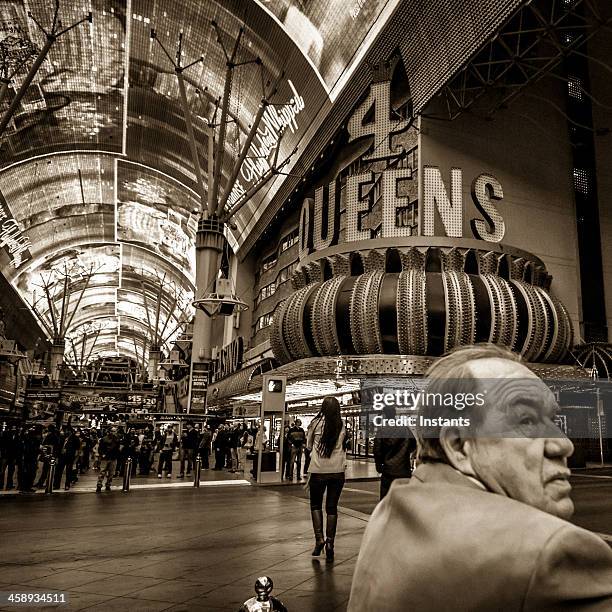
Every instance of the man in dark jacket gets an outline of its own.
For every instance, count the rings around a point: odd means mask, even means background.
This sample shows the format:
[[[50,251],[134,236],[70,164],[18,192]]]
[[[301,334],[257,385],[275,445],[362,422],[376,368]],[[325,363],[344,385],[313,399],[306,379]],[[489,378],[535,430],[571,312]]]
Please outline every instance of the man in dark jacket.
[[[218,429],[214,438],[213,443],[215,454],[215,465],[214,470],[221,470],[225,467],[226,453],[228,448],[227,441],[227,433],[225,430],[225,425],[221,424]]]
[[[235,473],[238,469],[238,448],[240,445],[240,441],[242,433],[241,427],[237,422],[228,430],[227,439],[227,444],[228,450],[226,466],[230,468],[232,473]]]
[[[117,436],[117,429],[112,427],[99,442],[98,451],[100,459],[100,468],[97,483],[96,492],[101,492],[102,484],[106,473],[106,483],[105,490],[110,492],[113,477],[117,467],[117,463],[120,453],[120,442]]]
[[[301,421],[297,419],[292,427],[288,430],[287,439],[289,446],[289,459],[287,469],[287,477],[289,480],[293,480],[293,475],[294,465],[296,465],[297,473],[297,480],[301,480],[302,455],[306,442],[306,434],[301,425]]]
[[[374,441],[374,456],[377,471],[381,474],[380,489],[380,500],[384,498],[394,480],[400,478],[409,478],[412,472],[411,465],[411,454],[416,448],[416,441],[409,429],[405,431],[407,437],[397,437],[397,428],[392,428],[392,432],[396,437],[389,437],[389,433],[382,429],[378,431]],[[393,406],[385,406],[383,412],[386,419],[393,419],[395,415],[395,410]]]
[[[5,480],[4,476],[6,471],[6,490],[14,489],[14,474],[20,455],[21,448],[20,439],[18,428],[14,425],[0,434],[0,489],[4,488]]]
[[[139,437],[140,442],[139,449],[139,454],[138,458],[139,470],[140,475],[145,476],[149,475],[151,467],[154,441],[153,438],[153,431],[151,428],[147,428]]]
[[[136,472],[136,449],[138,442],[138,440],[132,428],[129,426],[125,432],[120,432],[119,438],[120,450],[116,474],[123,476],[127,465],[127,461],[131,456],[132,460],[131,475],[134,476]]]
[[[20,491],[30,493],[35,491],[33,487],[37,469],[38,458],[42,439],[39,430],[35,427],[31,427],[22,435],[22,446],[21,459],[19,465],[19,474],[18,478]]]
[[[203,430],[199,445],[199,452],[202,459],[202,465],[203,469],[209,469],[209,459],[211,450],[212,434],[208,425],[206,425]]]
[[[47,428],[47,432],[43,439],[43,464],[41,474],[36,485],[37,488],[45,488],[49,472],[51,459],[54,458],[57,462],[62,446],[62,438],[54,424],[49,424]]]
[[[74,430],[70,426],[66,430],[64,442],[60,454],[57,468],[55,476],[54,488],[60,488],[62,475],[65,469],[65,490],[69,490],[74,478],[73,469],[77,453],[80,449],[81,441],[76,435]]]
[[[199,444],[199,436],[198,432],[191,421],[187,421],[186,428],[183,432],[181,438],[181,457],[179,478],[183,478],[185,474],[184,470],[185,466],[185,460],[187,463],[187,476],[190,476],[195,460],[195,454]]]

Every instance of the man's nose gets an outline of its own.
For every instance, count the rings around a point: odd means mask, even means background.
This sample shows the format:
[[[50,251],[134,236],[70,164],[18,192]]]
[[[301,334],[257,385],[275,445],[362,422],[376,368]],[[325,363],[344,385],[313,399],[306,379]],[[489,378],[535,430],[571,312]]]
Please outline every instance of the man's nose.
[[[561,458],[568,458],[574,453],[574,446],[570,439],[565,434],[559,430],[557,430],[557,436],[546,438],[545,447],[545,453],[547,457],[554,458],[560,457]]]

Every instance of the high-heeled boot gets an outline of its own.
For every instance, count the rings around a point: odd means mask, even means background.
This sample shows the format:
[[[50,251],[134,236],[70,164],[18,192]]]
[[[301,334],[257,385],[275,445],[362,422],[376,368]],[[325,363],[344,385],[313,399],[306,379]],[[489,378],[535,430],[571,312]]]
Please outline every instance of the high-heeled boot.
[[[315,547],[312,553],[312,556],[319,556],[321,553],[325,545],[325,540],[323,534],[323,514],[322,510],[311,510],[311,514],[314,533],[316,542]]]
[[[337,515],[333,515],[327,514],[326,535],[325,547],[326,555],[326,559],[330,561],[334,560],[334,541],[336,532],[337,522]]]

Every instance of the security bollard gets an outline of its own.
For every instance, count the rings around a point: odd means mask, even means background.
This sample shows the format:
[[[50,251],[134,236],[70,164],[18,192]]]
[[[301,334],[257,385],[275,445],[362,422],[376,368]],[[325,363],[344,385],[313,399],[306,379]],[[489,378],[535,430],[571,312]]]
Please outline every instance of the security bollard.
[[[123,485],[123,492],[129,492],[130,488],[130,484],[132,468],[132,458],[128,457],[124,468]]]
[[[273,588],[273,580],[267,576],[263,576],[258,578],[255,584],[255,588],[256,596],[251,598],[244,602],[238,612],[289,612],[280,600],[270,595]]]
[[[45,493],[51,494],[53,491],[53,485],[55,476],[56,464],[56,459],[52,456],[49,463],[49,470],[46,484]]]
[[[193,486],[197,488],[201,487],[200,486],[201,466],[201,458],[199,454],[198,454],[195,460],[194,478],[194,482]]]

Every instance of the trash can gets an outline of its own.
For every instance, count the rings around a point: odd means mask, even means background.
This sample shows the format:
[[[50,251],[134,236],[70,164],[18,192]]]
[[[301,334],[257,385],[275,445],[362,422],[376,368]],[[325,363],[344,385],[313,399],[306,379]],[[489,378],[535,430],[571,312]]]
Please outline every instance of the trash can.
[[[262,457],[261,472],[272,472],[276,471],[277,467],[277,455],[276,451],[262,451]],[[259,453],[254,453],[246,458],[253,461],[253,467],[251,473],[255,478],[257,475],[258,467]]]

